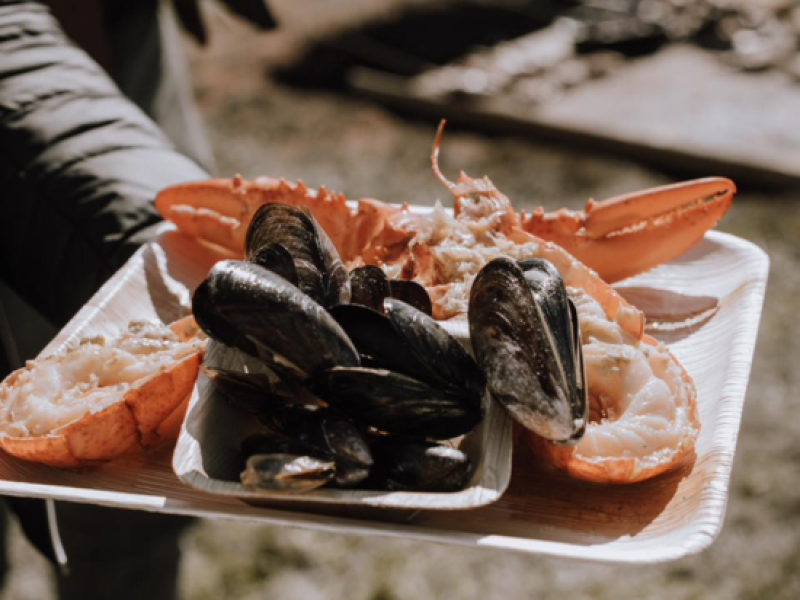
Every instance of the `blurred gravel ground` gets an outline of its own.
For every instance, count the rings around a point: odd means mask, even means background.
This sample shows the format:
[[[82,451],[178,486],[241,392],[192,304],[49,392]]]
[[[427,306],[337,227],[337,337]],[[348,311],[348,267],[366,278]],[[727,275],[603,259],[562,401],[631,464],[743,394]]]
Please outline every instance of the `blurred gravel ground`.
[[[382,538],[369,538],[219,521],[201,521],[185,535],[181,580],[182,600],[274,598],[284,600],[409,600],[417,598],[475,600],[654,598],[676,600],[787,600],[800,598],[800,398],[800,327],[798,321],[800,212],[797,207],[799,193],[772,193],[744,190],[719,229],[750,239],[768,251],[773,265],[737,451],[726,521],[721,536],[706,553],[661,566],[643,567],[609,566]],[[291,30],[259,37],[228,19],[215,20],[213,47],[201,53],[193,52],[193,69],[198,95],[217,157],[220,176],[270,174],[346,192],[350,197],[375,196],[385,200],[428,204],[450,198],[431,173],[429,157],[435,125],[402,119],[372,105],[332,95],[294,91],[272,85],[264,76],[266,66],[284,59],[302,37],[403,3],[398,1],[327,3],[321,0],[292,3],[287,0],[271,3]],[[588,197],[600,198],[670,181],[670,177],[627,161],[583,152],[579,149],[534,143],[506,137],[487,138],[450,128],[445,137],[441,168],[454,177],[460,168],[474,176],[488,175],[518,206],[581,207]],[[14,574],[2,598],[48,598],[47,574],[17,535],[12,539],[12,561],[25,570]],[[31,592],[19,580],[36,576],[39,582]]]

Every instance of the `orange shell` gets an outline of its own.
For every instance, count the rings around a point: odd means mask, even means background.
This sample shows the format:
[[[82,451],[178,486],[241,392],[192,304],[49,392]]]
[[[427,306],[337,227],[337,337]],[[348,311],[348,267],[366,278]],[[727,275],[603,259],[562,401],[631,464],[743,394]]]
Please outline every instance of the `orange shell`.
[[[186,407],[186,399],[190,393],[198,373],[202,354],[197,352],[166,368],[138,382],[135,387],[126,393],[122,400],[94,414],[89,413],[77,420],[54,430],[49,435],[30,437],[6,437],[0,439],[0,448],[18,458],[57,467],[78,467],[111,460],[138,446],[147,446],[169,434],[174,437],[175,427],[167,425],[179,416],[177,409]],[[11,374],[6,382],[12,385],[24,368]]]
[[[17,458],[56,467],[79,467],[109,461],[134,448],[153,445],[156,441],[176,438],[185,414],[191,392],[199,371],[203,353],[199,351],[135,383],[121,400],[96,413],[90,413],[43,436],[0,438],[0,448]],[[170,327],[182,343],[197,336],[199,329],[192,315],[171,323]],[[12,386],[27,368],[23,367],[10,374],[3,383]]]
[[[575,455],[575,446],[569,447],[557,446],[527,430],[523,430],[521,436],[524,442],[537,458],[577,479],[604,484],[625,484],[643,481],[692,461],[695,456],[693,439],[685,439],[670,461],[645,469],[639,467],[637,458],[632,457],[606,460],[596,463],[591,463]],[[689,399],[690,409],[690,419],[699,431],[700,425],[697,414],[696,391],[691,378],[680,363],[676,360],[674,362],[681,367],[682,378],[691,385],[692,394]],[[650,345],[658,344],[655,340],[646,334],[641,341]]]

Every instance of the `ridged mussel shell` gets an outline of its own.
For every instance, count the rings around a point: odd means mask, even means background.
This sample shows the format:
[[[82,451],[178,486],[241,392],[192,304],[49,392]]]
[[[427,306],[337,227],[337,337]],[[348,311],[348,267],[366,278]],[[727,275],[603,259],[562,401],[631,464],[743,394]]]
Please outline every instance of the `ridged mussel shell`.
[[[200,327],[211,337],[229,346],[235,347],[262,360],[277,373],[283,373],[301,379],[324,369],[339,366],[356,366],[360,364],[358,352],[342,329],[324,308],[280,276],[252,263],[236,261],[221,261],[212,268],[207,278],[198,288],[193,297],[193,312]]]
[[[460,450],[449,446],[400,437],[390,437],[375,443],[374,453],[381,467],[375,471],[372,479],[375,485],[389,490],[402,491],[450,492],[458,491],[466,487],[473,472],[474,468],[468,456]]]
[[[473,359],[465,348],[430,316],[398,299],[388,298],[383,302],[384,314],[356,305],[338,306],[330,312],[340,324],[353,342],[364,360],[364,366],[386,369],[418,379],[440,389],[469,398],[476,408],[480,407],[484,386],[484,380]]]
[[[254,215],[247,232],[245,246],[247,260],[280,274],[321,305],[327,307],[348,303],[350,299],[350,285],[347,271],[330,239],[306,208],[278,203],[269,203],[261,206]],[[292,265],[287,260],[287,256],[291,257]]]
[[[332,408],[355,417],[367,425],[388,433],[414,435],[422,438],[449,439],[469,432],[480,422],[482,415],[474,400],[461,394],[452,394],[411,377],[390,370],[359,367],[338,367],[326,371],[315,383],[320,394],[326,398]]]
[[[407,434],[444,440],[468,432],[481,420],[484,383],[476,364],[464,347],[429,316],[399,300],[388,298],[383,301],[385,316],[363,306],[352,305],[335,307],[331,312],[344,328],[360,353],[363,367],[339,367],[327,370],[313,382],[314,391],[327,400],[333,408],[355,416],[370,426],[391,433]]]
[[[481,270],[473,283],[469,306],[470,339],[477,361],[486,377],[489,391],[509,412],[516,421],[546,439],[565,444],[575,443],[584,434],[588,413],[585,378],[577,317],[558,271],[548,262],[536,259],[527,260],[521,265],[510,259],[499,258],[490,262]]]

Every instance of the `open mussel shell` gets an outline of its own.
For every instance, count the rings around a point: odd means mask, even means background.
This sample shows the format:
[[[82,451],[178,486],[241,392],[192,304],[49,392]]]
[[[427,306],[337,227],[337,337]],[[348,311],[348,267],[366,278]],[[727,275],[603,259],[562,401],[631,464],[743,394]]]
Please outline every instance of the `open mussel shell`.
[[[486,378],[489,391],[519,423],[550,441],[567,444],[576,442],[585,432],[588,406],[576,314],[570,307],[565,288],[557,271],[552,267],[528,263],[529,276],[514,260],[499,258],[490,262],[481,270],[473,283],[469,307],[470,338],[477,360]]]
[[[287,272],[287,266],[281,251],[274,250],[275,246],[282,247],[293,260],[297,287],[321,305],[328,307],[350,302],[350,285],[347,271],[330,239],[306,208],[278,203],[269,203],[261,206],[254,215],[247,232],[245,246],[247,259],[269,269],[276,268],[283,277]]]
[[[326,399],[332,408],[352,416],[367,425],[388,433],[414,435],[422,438],[448,439],[470,432],[482,419],[481,407],[469,396],[446,391],[400,373],[387,370],[358,367],[338,367],[326,371],[312,381],[313,389]]]
[[[466,454],[453,447],[417,440],[402,438],[388,438],[375,445],[375,453],[382,467],[375,472],[372,480],[374,485],[390,490],[400,491],[451,492],[460,491],[466,487],[473,473],[473,465]]]
[[[198,323],[211,337],[261,359],[277,373],[289,374],[300,379],[321,370],[335,366],[356,366],[360,364],[358,353],[346,334],[326,310],[280,276],[252,263],[236,261],[223,261],[216,264],[193,297],[193,311]]]
[[[240,476],[243,484],[252,487],[273,491],[278,491],[294,493],[303,493],[320,487],[334,479],[336,472],[336,467],[334,462],[307,456],[300,456],[289,454],[258,454],[248,458],[245,469]]]

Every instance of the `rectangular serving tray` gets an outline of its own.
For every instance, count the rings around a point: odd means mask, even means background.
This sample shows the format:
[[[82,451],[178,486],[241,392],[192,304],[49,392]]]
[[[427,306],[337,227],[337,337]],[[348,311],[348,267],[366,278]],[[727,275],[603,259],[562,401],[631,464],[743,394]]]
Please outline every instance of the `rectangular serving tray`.
[[[711,231],[702,242],[677,260],[624,283],[623,292],[637,302],[657,323],[651,333],[664,340],[694,379],[698,390],[701,429],[695,462],[690,470],[670,473],[650,481],[630,486],[602,486],[579,482],[537,467],[522,448],[515,453],[510,484],[500,500],[487,506],[461,511],[388,510],[371,506],[333,506],[322,509],[284,502],[269,507],[253,506],[238,499],[208,494],[182,483],[172,469],[173,448],[168,445],[126,456],[105,466],[77,471],[61,470],[19,461],[0,453],[0,494],[46,498],[160,512],[304,527],[362,535],[381,535],[601,561],[651,563],[675,559],[705,549],[720,531],[767,278],[768,257],[753,244],[727,234]],[[76,316],[42,353],[46,355],[87,334],[115,334],[132,319],[157,318],[169,322],[187,313],[191,290],[219,256],[174,231],[166,231],[157,241],[141,249]]]
[[[243,485],[239,479],[243,466],[240,445],[243,440],[260,429],[256,418],[234,407],[218,396],[208,378],[200,372],[175,449],[172,466],[180,480],[199,490],[213,494],[241,499],[253,503],[262,504],[269,500],[291,505],[343,506],[409,510],[450,510],[474,508],[496,502],[507,488],[511,472],[512,446],[511,421],[506,412],[496,402],[486,402],[487,410],[483,422],[466,436],[452,442],[465,452],[474,466],[474,472],[466,488],[458,492],[442,493],[397,492],[322,488],[300,494],[291,494],[254,489]],[[237,356],[220,355],[220,349],[225,347],[211,341],[206,358],[215,366],[236,369]]]

